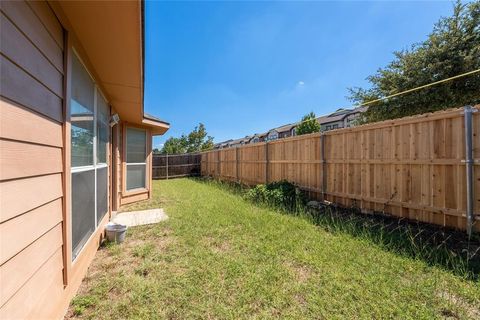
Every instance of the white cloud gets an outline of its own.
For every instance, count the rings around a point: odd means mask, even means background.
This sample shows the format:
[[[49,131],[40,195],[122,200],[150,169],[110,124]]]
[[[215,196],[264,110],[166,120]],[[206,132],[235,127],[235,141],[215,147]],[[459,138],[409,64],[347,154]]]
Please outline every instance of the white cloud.
[[[302,86],[306,83],[304,81],[300,81],[297,83],[298,86]]]

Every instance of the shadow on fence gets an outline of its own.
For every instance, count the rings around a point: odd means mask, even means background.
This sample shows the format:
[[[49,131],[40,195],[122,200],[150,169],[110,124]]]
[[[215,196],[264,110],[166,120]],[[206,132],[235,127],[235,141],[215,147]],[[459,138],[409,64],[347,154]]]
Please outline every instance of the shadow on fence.
[[[200,176],[200,167],[201,155],[197,153],[191,153],[187,154],[176,154],[172,155],[166,154],[153,154],[152,175],[153,179],[168,179],[184,177],[195,176]]]

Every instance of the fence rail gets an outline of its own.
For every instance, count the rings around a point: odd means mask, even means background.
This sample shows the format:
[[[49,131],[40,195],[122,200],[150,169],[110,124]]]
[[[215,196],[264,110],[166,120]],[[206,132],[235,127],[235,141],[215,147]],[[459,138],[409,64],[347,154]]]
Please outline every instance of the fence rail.
[[[200,175],[200,167],[201,155],[197,153],[190,154],[176,154],[172,155],[166,154],[153,154],[152,173],[153,179],[167,179],[183,177],[190,176],[196,176]]]
[[[474,112],[471,118],[472,132],[472,160],[467,162],[465,114],[464,108],[444,111],[321,133],[293,137],[265,143],[259,143],[233,148],[208,151],[201,154],[201,174],[252,185],[285,179],[296,184],[308,193],[311,198],[328,201],[345,207],[356,206],[364,212],[383,212],[396,216],[461,229],[468,229],[467,217],[471,218],[475,230],[480,231],[480,152],[480,112]],[[471,189],[467,186],[467,167],[472,168]],[[467,207],[469,195],[473,198],[472,210]],[[478,111],[479,105],[472,110]]]

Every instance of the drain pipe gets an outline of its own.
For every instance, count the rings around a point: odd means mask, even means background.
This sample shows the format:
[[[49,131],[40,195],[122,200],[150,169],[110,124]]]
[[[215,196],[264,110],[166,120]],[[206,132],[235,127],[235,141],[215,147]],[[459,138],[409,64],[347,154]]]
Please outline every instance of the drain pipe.
[[[473,205],[474,201],[473,184],[473,140],[472,117],[472,113],[476,111],[472,106],[465,106],[464,109],[465,133],[465,149],[466,153],[465,155],[466,177],[466,189],[467,195],[466,208],[467,228],[467,233],[469,237],[471,236],[474,219]]]

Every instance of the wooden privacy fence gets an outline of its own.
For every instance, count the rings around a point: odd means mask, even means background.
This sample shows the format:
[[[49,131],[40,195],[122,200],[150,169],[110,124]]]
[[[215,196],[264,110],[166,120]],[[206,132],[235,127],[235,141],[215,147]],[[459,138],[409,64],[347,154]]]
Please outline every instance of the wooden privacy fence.
[[[472,225],[467,219],[467,211],[472,222],[480,220],[480,112],[470,113],[466,120],[471,122],[472,161],[468,161],[466,150],[465,109],[452,109],[444,111],[349,128],[288,138],[264,143],[249,144],[241,147],[209,151],[201,154],[201,174],[251,185],[287,179],[307,192],[311,198],[327,201],[346,207],[357,206],[364,212],[384,212],[395,216],[462,229]],[[471,193],[467,193],[466,161],[473,172],[470,183]],[[480,230],[480,223],[473,223],[476,231]],[[478,111],[479,105],[471,110]],[[471,203],[467,201],[470,194]]]
[[[152,173],[153,179],[166,179],[183,177],[190,176],[196,176],[200,175],[200,167],[201,155],[197,153],[193,153],[189,154],[176,154],[172,155],[166,154],[153,154]]]

